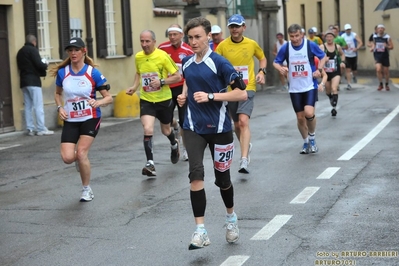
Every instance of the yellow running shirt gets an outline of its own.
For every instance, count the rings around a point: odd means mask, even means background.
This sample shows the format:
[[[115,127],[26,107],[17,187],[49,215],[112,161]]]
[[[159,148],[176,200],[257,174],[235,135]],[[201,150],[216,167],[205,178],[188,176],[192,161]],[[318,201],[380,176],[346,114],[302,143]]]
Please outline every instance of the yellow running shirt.
[[[221,55],[227,59],[233,66],[241,72],[243,81],[247,84],[246,90],[251,90],[256,91],[256,79],[255,79],[257,72],[255,74],[254,66],[255,68],[254,60],[254,56],[259,60],[265,58],[264,52],[258,44],[258,43],[251,39],[243,36],[243,40],[239,43],[232,42],[231,37],[222,41],[217,47],[215,52]]]
[[[149,84],[152,78],[161,79],[167,78],[169,73],[173,74],[178,71],[178,67],[168,54],[162,50],[156,48],[150,55],[146,55],[143,51],[138,52],[135,57],[135,63],[137,72],[140,76],[140,99],[142,99],[151,102],[160,102],[165,101],[172,98],[171,91],[169,85],[165,85],[157,88],[150,87]]]

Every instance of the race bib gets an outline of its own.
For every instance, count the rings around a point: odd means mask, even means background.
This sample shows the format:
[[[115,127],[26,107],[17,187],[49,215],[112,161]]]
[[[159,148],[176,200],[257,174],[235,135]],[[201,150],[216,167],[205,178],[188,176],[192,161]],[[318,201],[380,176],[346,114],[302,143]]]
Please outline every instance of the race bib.
[[[376,52],[383,52],[385,51],[385,47],[384,43],[378,42],[376,44]]]
[[[307,70],[305,70],[305,64],[302,62],[292,62],[291,66],[291,74],[292,78],[301,78],[308,77],[309,74]]]
[[[357,47],[355,47],[355,43],[353,42],[347,42],[348,49],[346,50],[353,50]]]
[[[336,60],[334,59],[330,59],[330,60],[326,62],[324,68],[326,70],[324,71],[328,73],[335,72],[337,68],[336,67]]]
[[[159,73],[153,72],[149,73],[144,73],[141,75],[142,87],[145,92],[151,92],[158,91],[162,88],[158,87],[154,87],[156,88],[150,86],[152,79],[159,79],[158,74]]]
[[[231,143],[226,145],[221,145],[215,144],[214,151],[214,168],[219,171],[222,172],[229,170],[232,162],[234,150],[234,145],[235,144]]]
[[[67,101],[67,110],[69,110],[69,118],[77,118],[88,117],[86,118],[92,117],[92,108],[88,103],[87,99],[77,98],[73,99],[71,99]]]
[[[248,84],[249,80],[248,78],[249,74],[249,70],[248,66],[234,66],[234,67],[237,71],[242,79],[246,85]]]

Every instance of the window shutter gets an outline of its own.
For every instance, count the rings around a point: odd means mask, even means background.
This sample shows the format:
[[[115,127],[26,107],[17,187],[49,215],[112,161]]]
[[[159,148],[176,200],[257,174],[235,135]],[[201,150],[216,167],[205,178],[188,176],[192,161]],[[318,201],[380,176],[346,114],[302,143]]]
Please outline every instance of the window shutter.
[[[124,55],[129,56],[133,54],[132,33],[131,21],[130,8],[130,1],[128,0],[121,0],[122,14],[123,35],[123,47]]]
[[[31,34],[37,37],[38,36],[37,27],[37,14],[36,9],[37,11],[36,5],[36,1],[28,0],[24,0],[23,2],[24,18],[25,36],[29,34]]]
[[[104,58],[108,55],[107,50],[106,29],[106,28],[105,5],[104,0],[98,0],[94,1],[95,22],[96,40],[97,52],[97,56],[100,58]]]
[[[71,36],[70,32],[69,11],[69,7],[68,0],[57,0],[58,32],[59,36],[59,57],[61,58],[65,58],[66,54],[65,55],[64,48],[69,42]]]

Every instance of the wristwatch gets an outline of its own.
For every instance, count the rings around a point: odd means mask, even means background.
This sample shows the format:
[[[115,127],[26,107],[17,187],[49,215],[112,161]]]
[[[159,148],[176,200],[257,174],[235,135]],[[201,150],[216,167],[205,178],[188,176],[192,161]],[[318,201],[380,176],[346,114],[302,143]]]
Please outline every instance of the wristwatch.
[[[164,79],[160,79],[160,85],[163,86],[165,85],[165,80]]]
[[[59,105],[57,107],[57,111],[58,113],[59,109],[63,106]]]
[[[266,76],[267,70],[266,72],[266,68],[259,68],[258,73],[262,71]]]
[[[322,73],[322,69],[318,69],[320,73]]]
[[[209,101],[213,101],[214,99],[214,94],[212,93],[208,93],[208,99]]]

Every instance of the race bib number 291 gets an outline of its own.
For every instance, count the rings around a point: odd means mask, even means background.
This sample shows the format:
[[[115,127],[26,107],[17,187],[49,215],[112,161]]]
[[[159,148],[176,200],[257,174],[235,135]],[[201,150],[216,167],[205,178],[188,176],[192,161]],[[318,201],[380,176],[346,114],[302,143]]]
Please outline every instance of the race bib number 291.
[[[219,171],[224,172],[231,168],[230,167],[232,162],[234,150],[234,145],[235,144],[231,143],[226,145],[221,145],[215,144],[214,153],[214,168]]]

